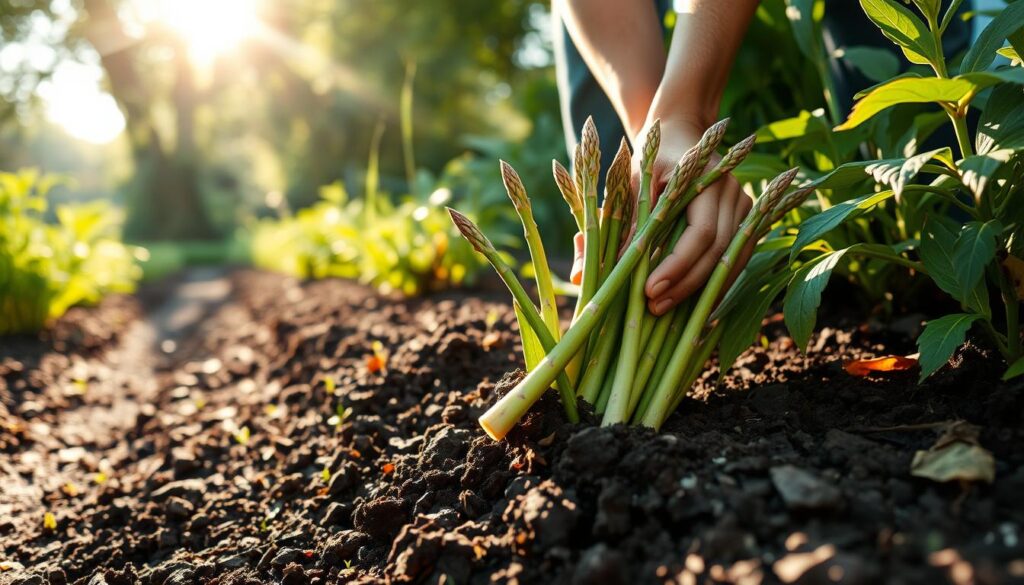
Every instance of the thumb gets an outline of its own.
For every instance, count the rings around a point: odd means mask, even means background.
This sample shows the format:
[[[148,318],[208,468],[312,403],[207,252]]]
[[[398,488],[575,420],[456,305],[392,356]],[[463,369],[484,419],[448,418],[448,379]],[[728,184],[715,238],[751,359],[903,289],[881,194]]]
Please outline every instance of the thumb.
[[[570,275],[570,281],[577,285],[581,284],[582,279],[584,251],[584,234],[577,232],[574,237],[574,260]]]

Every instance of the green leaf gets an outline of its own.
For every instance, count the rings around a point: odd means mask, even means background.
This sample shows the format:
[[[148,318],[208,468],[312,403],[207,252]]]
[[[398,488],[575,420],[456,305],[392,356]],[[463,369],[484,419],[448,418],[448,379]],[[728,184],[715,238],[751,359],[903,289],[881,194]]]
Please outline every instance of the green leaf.
[[[1007,150],[990,151],[984,155],[972,155],[958,162],[963,184],[969,189],[976,199],[980,200],[984,195],[990,179],[1011,159],[1014,152]]]
[[[917,342],[920,355],[919,361],[921,369],[919,381],[922,381],[948,362],[954,351],[964,343],[967,332],[973,323],[982,316],[975,314],[959,313],[928,321]]]
[[[899,61],[890,50],[866,46],[854,46],[842,49],[842,58],[851,64],[867,78],[874,82],[883,82],[895,77],[899,72]]]
[[[948,147],[944,147],[938,149],[918,154],[907,159],[900,166],[895,176],[892,181],[887,183],[893,190],[897,199],[901,196],[904,188],[918,173],[923,166],[933,159],[937,159],[950,167],[954,166],[952,150]]]
[[[752,299],[752,302],[740,302],[722,320],[723,333],[719,348],[719,371],[725,373],[733,364],[738,356],[752,344],[760,328],[764,316],[777,296],[790,280],[789,272],[781,271],[766,281],[759,279],[752,279],[752,286],[742,288],[740,298]]]
[[[852,129],[867,121],[883,110],[896,105],[910,103],[959,103],[968,99],[984,88],[1004,82],[1020,84],[1024,84],[1024,69],[1016,68],[989,72],[978,72],[961,75],[951,79],[939,78],[899,78],[875,87],[856,103],[847,120],[835,128],[839,131]]]
[[[828,129],[819,118],[807,111],[802,111],[798,116],[772,122],[758,129],[756,135],[758,143],[764,143],[801,137],[812,134],[825,133]]]
[[[994,88],[989,96],[979,120],[976,141],[976,151],[980,156],[996,150],[1008,149],[1016,151],[1024,148],[1024,110],[1021,106],[1024,101],[1024,90],[1017,85],[1005,84]]]
[[[1020,55],[1014,47],[1008,46],[997,50],[997,54],[1005,57],[1013,62],[1020,64],[1022,60]]]
[[[792,338],[801,351],[805,351],[816,322],[817,310],[821,301],[821,294],[828,282],[833,270],[849,248],[819,256],[796,271],[791,279],[785,296],[783,309],[785,322]]]
[[[920,74],[912,71],[908,71],[900,74],[876,84],[863,89],[854,94],[853,99],[856,101],[861,99],[876,89],[892,81],[899,79],[920,79],[924,77]]]
[[[1008,5],[988,24],[968,50],[961,62],[960,73],[966,73],[982,71],[991,65],[996,55],[996,51],[1002,47],[1005,40],[1024,27],[1024,3],[1016,2]]]
[[[823,235],[851,218],[858,217],[878,204],[892,197],[894,193],[891,189],[878,193],[873,193],[842,202],[802,222],[791,253],[791,259],[796,257],[803,248],[818,239]]]
[[[958,238],[942,222],[930,217],[922,228],[920,247],[920,256],[929,276],[938,287],[974,312],[985,315],[990,315],[991,311],[988,300],[988,293],[984,280],[980,280],[977,286],[967,295],[963,295],[954,259],[954,249]]]
[[[820,59],[820,42],[813,16],[814,0],[786,0],[786,17],[789,19],[797,46],[803,55],[812,60]]]
[[[524,360],[527,371],[532,371],[535,366],[543,359],[546,353],[536,334],[523,314],[517,302],[514,302],[513,306],[520,329],[520,334],[524,355]]]
[[[970,222],[965,225],[955,243],[953,249],[953,266],[957,274],[958,288],[960,294],[958,298],[967,298],[971,291],[975,289],[979,280],[982,279],[986,267],[995,257],[998,223],[993,220],[985,223],[977,222]]]
[[[1003,381],[1009,380],[1018,376],[1024,375],[1024,356],[1015,361],[1012,365],[1010,365],[1002,377]]]
[[[934,21],[938,21],[938,18],[941,4],[941,0],[912,0],[919,10],[929,19]]]
[[[934,39],[924,22],[906,8],[894,0],[860,0],[861,5],[867,15],[880,29],[884,35],[903,49],[906,56],[913,62],[920,64],[937,61]]]

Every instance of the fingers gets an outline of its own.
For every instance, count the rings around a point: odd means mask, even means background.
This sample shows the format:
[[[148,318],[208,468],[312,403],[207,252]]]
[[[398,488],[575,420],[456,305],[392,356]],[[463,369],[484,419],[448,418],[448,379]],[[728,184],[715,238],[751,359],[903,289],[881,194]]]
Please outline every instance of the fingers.
[[[584,233],[577,232],[573,238],[574,248],[574,259],[570,275],[570,280],[573,284],[580,285],[582,281],[582,276],[584,261]]]
[[[742,192],[736,182],[730,176],[720,186],[720,194],[712,193],[718,204],[714,216],[709,217],[707,207],[694,208],[695,200],[688,211],[688,220],[691,224],[670,256],[652,274],[647,283],[648,307],[656,315],[661,315],[703,287],[732,240],[742,219],[750,209],[750,200]],[[752,249],[746,250],[737,265],[744,265],[749,258]],[[713,190],[700,195],[703,197]],[[738,274],[739,268],[733,271]]]
[[[659,301],[665,298],[671,287],[680,282],[714,242],[717,231],[719,210],[719,199],[716,187],[707,190],[692,201],[686,210],[688,226],[674,248],[650,274],[645,287],[645,293],[651,301]],[[730,212],[729,221],[732,219]]]

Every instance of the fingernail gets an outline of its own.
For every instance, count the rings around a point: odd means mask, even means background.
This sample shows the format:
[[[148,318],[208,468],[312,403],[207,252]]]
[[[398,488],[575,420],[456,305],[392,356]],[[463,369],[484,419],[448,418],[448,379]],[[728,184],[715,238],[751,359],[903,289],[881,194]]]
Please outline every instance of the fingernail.
[[[661,301],[656,304],[654,308],[654,313],[658,315],[662,314],[669,309],[672,304],[673,300],[670,298]]]
[[[659,296],[669,287],[669,282],[666,278],[658,282],[651,288],[649,296],[655,298]]]

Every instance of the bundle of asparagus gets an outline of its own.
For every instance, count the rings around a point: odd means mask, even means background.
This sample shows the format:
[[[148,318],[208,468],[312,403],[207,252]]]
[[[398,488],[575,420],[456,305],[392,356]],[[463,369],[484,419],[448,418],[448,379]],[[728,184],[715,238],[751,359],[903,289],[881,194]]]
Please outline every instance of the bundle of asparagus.
[[[581,285],[572,324],[563,332],[558,318],[550,270],[523,183],[510,165],[501,161],[503,182],[521,219],[534,268],[540,309],[491,243],[468,218],[453,209],[448,209],[461,234],[491,263],[513,295],[529,374],[480,418],[480,424],[491,437],[500,441],[550,386],[557,386],[568,420],[578,422],[577,398],[592,404],[605,425],[630,422],[658,429],[677,407],[723,337],[722,315],[711,313],[724,294],[732,268],[749,242],[761,240],[785,214],[803,202],[810,190],[786,191],[797,174],[793,168],[769,182],[736,233],[699,295],[658,318],[646,310],[644,286],[651,269],[672,249],[687,227],[683,214],[690,201],[734,169],[755,145],[753,135],[737,143],[709,170],[709,161],[722,142],[728,120],[718,122],[677,162],[658,197],[652,197],[652,171],[660,143],[660,124],[655,122],[646,136],[641,158],[641,181],[636,199],[631,191],[631,154],[624,140],[606,174],[604,205],[598,206],[600,146],[592,119],[587,120],[575,154],[572,175],[556,161],[553,166],[555,181],[584,236],[584,262]]]

